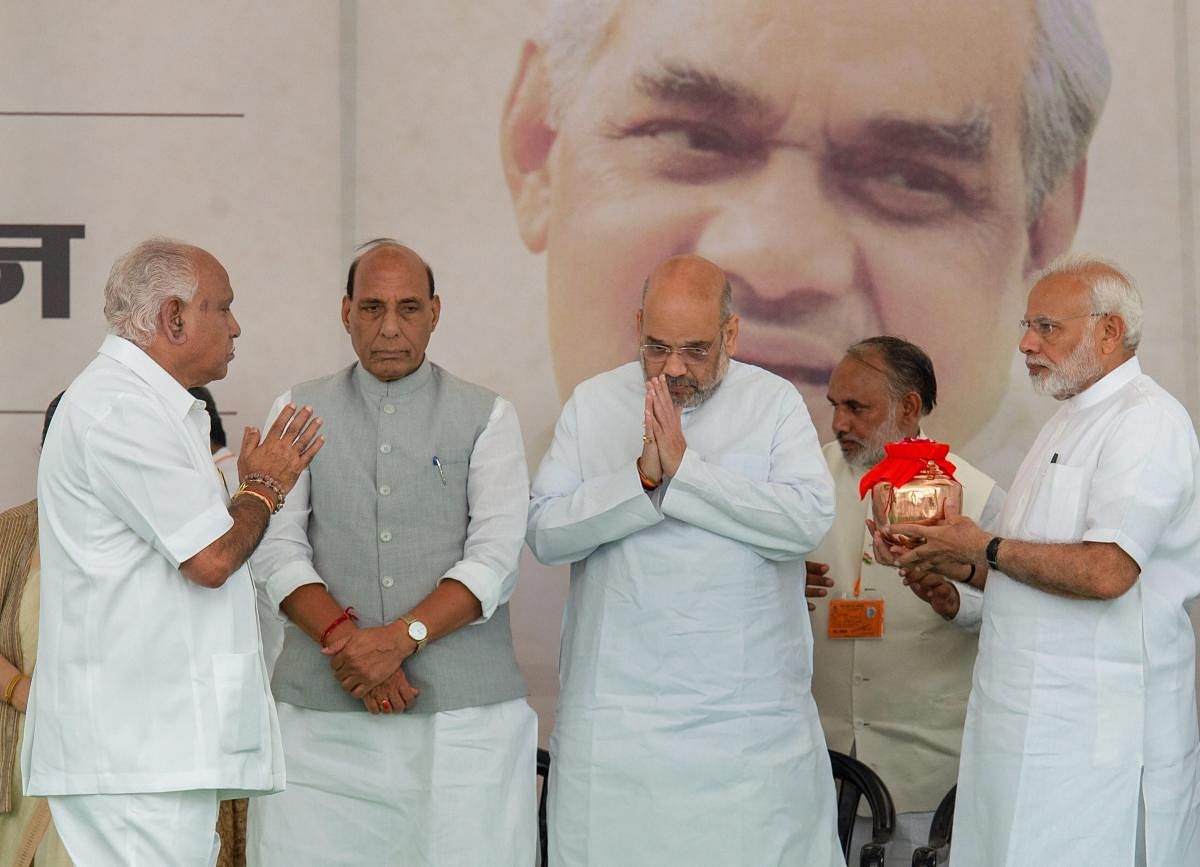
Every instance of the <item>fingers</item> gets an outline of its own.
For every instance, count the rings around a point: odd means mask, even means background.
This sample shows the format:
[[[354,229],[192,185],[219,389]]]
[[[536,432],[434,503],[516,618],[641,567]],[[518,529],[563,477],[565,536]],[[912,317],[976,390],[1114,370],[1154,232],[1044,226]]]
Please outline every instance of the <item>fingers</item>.
[[[411,685],[401,671],[398,678],[399,682],[395,690],[395,694],[403,704],[403,709],[407,710],[413,705],[420,692],[417,688],[411,686]]]
[[[261,441],[261,434],[257,427],[250,426],[245,426],[243,432],[242,447],[241,445],[242,452],[252,451],[257,448]]]
[[[653,395],[653,414],[655,419],[660,426],[667,426],[671,420],[677,418],[673,401],[666,383],[666,379],[663,373],[651,380],[651,391]]]
[[[296,413],[295,405],[289,402],[281,410],[272,423],[267,433],[267,439],[277,439],[281,438],[285,429],[291,421]]]
[[[334,656],[340,653],[350,641],[350,635],[348,634],[334,639],[327,645],[321,647],[321,653],[328,656]],[[338,667],[335,659],[333,663],[335,667]]]
[[[311,420],[304,429],[298,430],[294,442],[299,445],[299,450],[302,455],[315,447],[319,449],[318,440],[323,441],[324,438],[319,436],[319,432],[324,420],[320,417],[316,417]]]
[[[384,712],[379,701],[375,696],[374,693],[369,693],[363,697],[363,702],[367,710],[372,714],[377,714]]]
[[[816,610],[816,606],[811,602],[807,602],[807,606],[810,613],[815,611]]]

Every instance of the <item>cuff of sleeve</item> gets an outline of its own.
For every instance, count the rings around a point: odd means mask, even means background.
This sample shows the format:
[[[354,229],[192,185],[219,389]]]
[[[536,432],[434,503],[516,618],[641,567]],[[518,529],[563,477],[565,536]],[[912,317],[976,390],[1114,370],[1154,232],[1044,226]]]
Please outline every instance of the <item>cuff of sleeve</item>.
[[[972,585],[956,582],[955,587],[959,595],[959,608],[955,617],[951,620],[956,626],[966,629],[976,629],[982,622],[983,592]]]
[[[176,568],[225,534],[233,525],[233,519],[226,506],[215,501],[212,505],[174,534],[161,540],[162,550]]]
[[[309,563],[299,560],[283,564],[267,579],[265,590],[267,600],[274,609],[278,610],[283,600],[300,587],[309,584],[318,584],[325,588],[325,583]]]
[[[1115,544],[1130,557],[1135,561],[1140,569],[1144,569],[1149,559],[1149,555],[1133,538],[1118,530],[1090,529],[1084,532],[1081,541],[1086,542],[1094,542]]]
[[[449,578],[461,582],[479,600],[482,611],[481,617],[473,621],[473,625],[485,622],[492,616],[499,604],[500,588],[501,582],[491,569],[479,563],[464,561],[460,561],[448,570],[446,575],[440,580],[439,584]]]

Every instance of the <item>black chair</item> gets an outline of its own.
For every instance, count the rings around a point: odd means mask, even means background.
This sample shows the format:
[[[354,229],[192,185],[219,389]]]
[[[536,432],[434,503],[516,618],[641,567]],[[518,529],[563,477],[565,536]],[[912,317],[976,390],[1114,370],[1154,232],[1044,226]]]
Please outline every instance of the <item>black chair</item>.
[[[951,839],[956,796],[956,785],[947,792],[934,814],[929,833],[927,846],[916,848],[912,858],[912,867],[936,867],[939,857],[948,855]]]
[[[536,752],[536,770],[537,776],[541,777],[541,786],[538,801],[538,830],[540,859],[539,864],[546,867],[548,851],[547,812],[547,799],[548,779],[551,759],[547,750],[539,748]]]
[[[830,750],[829,755],[836,787],[838,812],[837,819],[839,840],[848,865],[852,863],[850,858],[853,829],[860,802],[865,798],[872,817],[872,841],[861,847],[859,867],[885,867],[885,846],[890,841],[895,829],[895,811],[892,799],[881,778],[865,764],[842,753]]]

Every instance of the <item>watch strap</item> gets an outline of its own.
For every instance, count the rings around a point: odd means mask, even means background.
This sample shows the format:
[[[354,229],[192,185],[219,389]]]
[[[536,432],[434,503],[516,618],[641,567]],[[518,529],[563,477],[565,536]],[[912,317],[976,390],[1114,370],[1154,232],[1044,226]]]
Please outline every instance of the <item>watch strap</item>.
[[[990,569],[1000,571],[997,562],[998,550],[999,546],[1003,539],[997,536],[992,538],[987,545],[985,553],[985,559]]]

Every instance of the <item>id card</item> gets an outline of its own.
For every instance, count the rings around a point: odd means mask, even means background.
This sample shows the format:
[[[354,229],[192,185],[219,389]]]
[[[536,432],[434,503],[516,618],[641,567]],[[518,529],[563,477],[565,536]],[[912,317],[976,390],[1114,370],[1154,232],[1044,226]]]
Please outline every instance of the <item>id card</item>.
[[[884,635],[885,601],[881,598],[853,598],[849,599],[833,599],[829,601],[827,635],[830,640],[853,639],[882,639]]]

